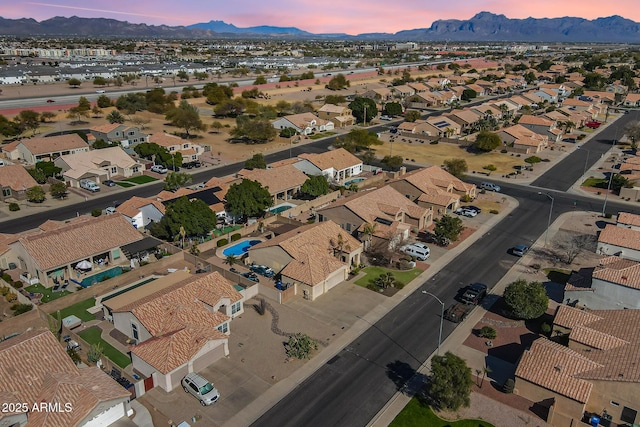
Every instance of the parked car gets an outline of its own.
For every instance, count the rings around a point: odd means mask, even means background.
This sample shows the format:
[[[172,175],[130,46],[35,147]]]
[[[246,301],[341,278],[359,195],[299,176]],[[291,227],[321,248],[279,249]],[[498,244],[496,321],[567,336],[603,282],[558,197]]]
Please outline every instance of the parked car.
[[[93,181],[89,179],[83,179],[79,182],[81,188],[92,192],[98,192],[100,191],[100,187]]]
[[[529,247],[525,245],[521,244],[515,246],[511,249],[511,253],[516,256],[521,257],[522,257],[526,254],[529,249]]]
[[[110,206],[105,209],[105,214],[108,215],[114,214],[116,212],[116,208],[112,206]]]
[[[161,174],[165,174],[169,171],[168,170],[165,166],[159,165],[153,165],[150,170],[153,172],[155,172]]]
[[[470,311],[472,310],[473,306],[459,303],[455,303],[446,310],[444,314],[444,318],[453,322],[458,323],[462,322],[467,316]]]
[[[250,280],[255,282],[259,282],[259,279],[255,272],[248,271],[250,272],[245,272],[240,275]]]
[[[456,214],[468,217],[474,217],[478,214],[476,210],[467,208],[468,207],[460,207],[462,208],[458,208],[455,212]]]
[[[500,192],[501,188],[499,185],[489,182],[483,182],[480,184],[480,188],[485,190],[488,191]]]
[[[412,244],[405,245],[400,248],[400,251],[407,255],[413,256],[420,261],[424,261],[428,259],[430,255],[430,249],[427,245],[420,243],[414,243]]]
[[[380,115],[380,120],[389,121],[393,120],[391,119],[393,118],[387,115],[382,115],[381,117]]]
[[[584,125],[590,128],[595,129],[599,128],[601,125],[601,123],[597,121],[589,121]]]
[[[109,180],[105,180],[103,183],[105,186],[112,187],[116,185],[115,181],[108,179]]]
[[[186,169],[199,168],[202,166],[201,162],[199,161],[194,161],[190,162],[184,163],[183,164],[182,166],[186,168]]]
[[[251,271],[258,274],[268,278],[275,276],[275,272],[270,268],[266,266],[262,265],[251,265],[250,268]]]
[[[208,406],[218,401],[220,394],[218,390],[214,387],[212,383],[207,380],[202,376],[196,373],[189,373],[182,379],[181,383],[185,392],[190,394],[197,398],[203,406]]]
[[[480,283],[474,283],[467,287],[465,291],[459,299],[466,304],[470,304],[475,305],[479,304],[487,295],[487,285]]]
[[[471,205],[469,206],[465,206],[466,209],[474,210],[477,214],[480,214],[482,211],[482,209],[478,207]]]

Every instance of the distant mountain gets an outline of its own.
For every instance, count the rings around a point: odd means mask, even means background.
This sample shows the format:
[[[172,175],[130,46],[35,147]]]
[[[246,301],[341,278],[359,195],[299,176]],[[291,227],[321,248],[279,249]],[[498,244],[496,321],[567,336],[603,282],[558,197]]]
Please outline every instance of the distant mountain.
[[[138,24],[102,18],[57,17],[39,22],[32,19],[5,19],[0,17],[0,34],[23,36],[33,35],[54,36],[126,37],[181,38],[257,37],[290,38],[325,38],[358,40],[461,41],[558,42],[635,43],[640,43],[640,24],[619,16],[613,16],[591,20],[573,17],[512,19],[488,12],[480,12],[468,20],[451,19],[434,21],[429,28],[406,30],[395,33],[370,33],[353,36],[342,34],[315,34],[293,27],[258,26],[243,28],[217,20],[186,26],[175,26]]]

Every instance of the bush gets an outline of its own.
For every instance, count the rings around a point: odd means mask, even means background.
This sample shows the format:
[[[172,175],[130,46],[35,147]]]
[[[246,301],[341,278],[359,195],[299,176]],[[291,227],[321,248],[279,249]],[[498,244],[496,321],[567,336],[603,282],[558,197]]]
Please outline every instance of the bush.
[[[12,283],[12,285],[15,289],[19,289],[23,287],[23,283],[19,280],[17,281]]]
[[[471,202],[472,199],[471,198],[468,194],[466,194],[462,196],[461,199],[462,202],[465,203]]]
[[[13,280],[12,279],[10,275],[6,273],[3,273],[2,275],[2,279],[6,282],[10,284],[11,284]]]
[[[509,151],[506,149],[501,149],[500,153],[505,154]]]
[[[610,213],[606,213],[605,216],[606,219],[610,219],[612,218],[612,214]]]
[[[5,297],[6,301],[10,303],[15,301],[17,300],[17,296],[16,295],[12,293],[9,293],[5,295]]]
[[[218,240],[216,244],[218,248],[226,245],[228,244],[228,240],[225,238],[221,238],[223,239]]]
[[[20,206],[17,203],[13,202],[11,203],[9,203],[9,211],[18,211],[20,210]]]
[[[545,335],[549,335],[552,329],[552,328],[547,322],[541,324],[541,330]]]
[[[509,394],[513,393],[515,388],[515,382],[513,379],[509,378],[510,379],[507,379],[503,387],[503,392]]]
[[[403,289],[405,287],[405,283],[404,283],[400,281],[396,281],[394,285],[394,289],[395,288],[399,290]]]
[[[241,234],[239,233],[235,233],[231,235],[231,242],[233,242],[239,240],[241,238]]]
[[[10,307],[16,316],[27,312],[31,310],[34,307],[30,304],[15,304]]]
[[[489,164],[484,166],[483,165],[483,169],[490,171],[495,171],[498,169],[493,164]]]
[[[3,286],[4,287],[0,287],[0,295],[5,296],[8,294],[9,294],[10,290],[9,287]]]
[[[480,337],[486,338],[489,339],[494,339],[497,337],[497,333],[495,329],[492,327],[488,326],[484,326],[480,329],[479,333]]]
[[[91,211],[91,215],[94,217],[98,217],[102,215],[102,210],[97,208]]]
[[[492,214],[498,214],[499,212],[499,211],[495,209],[491,209],[490,212]]]
[[[380,292],[383,290],[380,287],[374,283],[370,283],[368,284],[367,284],[366,288],[373,291]]]

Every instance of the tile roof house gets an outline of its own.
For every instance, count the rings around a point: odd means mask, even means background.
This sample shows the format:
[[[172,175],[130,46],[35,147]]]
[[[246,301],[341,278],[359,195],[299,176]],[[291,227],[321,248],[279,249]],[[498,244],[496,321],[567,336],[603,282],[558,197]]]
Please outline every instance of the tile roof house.
[[[281,167],[269,169],[255,169],[251,170],[243,169],[238,172],[235,177],[256,181],[266,188],[272,196],[275,204],[277,205],[279,201],[285,201],[293,198],[300,190],[300,188],[309,177],[292,165],[286,165]]]
[[[511,145],[515,148],[519,149],[522,153],[527,154],[538,153],[548,146],[548,137],[536,133],[518,124],[499,130],[497,133],[504,145]]]
[[[279,129],[293,128],[297,132],[303,135],[307,135],[319,132],[330,131],[335,128],[333,121],[322,119],[310,112],[291,115],[287,115],[273,121],[272,124],[274,128]]]
[[[61,168],[63,177],[69,186],[79,188],[81,180],[88,179],[98,183],[118,177],[127,178],[142,175],[144,169],[144,165],[131,157],[120,147],[116,146],[102,149],[59,156],[54,162],[56,166]]]
[[[74,133],[70,134],[47,137],[39,137],[21,140],[16,146],[17,153],[17,158],[21,159],[28,164],[34,164],[40,161],[53,161],[60,156],[82,152],[89,152],[89,145],[78,135]]]
[[[636,231],[640,231],[640,215],[624,212],[619,212],[617,217],[616,224],[619,227],[629,228]]]
[[[141,230],[148,226],[152,222],[159,222],[164,216],[165,212],[165,208],[164,204],[157,200],[150,199],[134,196],[116,207],[116,212],[126,217],[134,226],[136,228]]]
[[[432,167],[422,168],[405,174],[387,184],[418,205],[432,210],[435,217],[437,218],[454,211],[460,206],[460,200],[462,196],[472,201],[476,196],[476,188],[475,184],[469,184],[462,181],[438,166],[430,166]]]
[[[424,109],[441,106],[443,101],[443,99],[432,92],[419,92],[405,99],[404,102],[405,107],[409,109]]]
[[[243,313],[243,295],[235,289],[232,283],[216,272],[205,275],[191,275],[188,271],[180,270],[103,302],[108,317],[113,323],[115,328],[134,340],[136,344],[131,347],[131,356],[134,369],[154,381],[154,385],[168,392],[179,386],[182,378],[188,373],[200,371],[215,361],[229,354],[228,341],[230,319]]]
[[[363,249],[363,244],[331,221],[326,221],[302,226],[263,242],[250,248],[249,253],[249,259],[253,262],[270,267],[281,274],[283,282],[294,284],[296,294],[301,292],[306,299],[314,300],[347,279],[351,265],[360,265],[360,255]]]
[[[628,93],[625,97],[623,103],[624,106],[629,107],[636,107],[640,106],[640,94],[638,93]]]
[[[361,174],[363,169],[363,161],[343,148],[338,149],[332,150],[317,154],[310,153],[301,154],[298,161],[292,164],[295,168],[308,175],[322,175],[326,177],[329,182],[340,182],[349,178]]]
[[[432,221],[432,210],[418,205],[390,186],[385,186],[375,190],[358,193],[348,197],[344,197],[322,208],[317,210],[318,221],[332,221],[352,235],[357,235],[360,228],[366,223],[371,224],[375,223],[379,233],[393,246],[404,237],[408,237],[408,227],[421,230],[431,225]],[[398,229],[396,223],[407,225],[400,228],[400,235],[396,233]]]
[[[119,215],[108,215],[98,217],[83,216],[64,223],[49,221],[42,226],[46,231],[25,235],[15,242],[9,245],[13,262],[28,275],[47,287],[52,286],[54,279],[63,278],[76,282],[80,275],[75,268],[78,263],[88,259],[93,265],[90,275],[101,268],[99,260],[105,261],[112,266],[122,264],[129,265],[123,246],[142,240],[144,236],[134,228],[128,220]]]
[[[180,137],[162,132],[158,132],[149,136],[148,141],[159,145],[167,149],[170,154],[181,153],[182,155],[183,162],[189,162],[198,160],[201,155],[205,152],[205,148],[201,145],[193,143]]]
[[[0,196],[0,201],[5,201],[8,199],[25,200],[27,197],[26,193],[29,188],[39,185],[31,175],[30,175],[24,167],[20,165],[6,165],[1,167],[0,168],[0,187],[1,191]]]
[[[640,231],[617,226],[612,224],[607,224],[598,236],[597,253],[604,255],[614,255],[625,259],[629,259],[635,261],[640,261]]]
[[[459,124],[461,128],[461,132],[472,132],[477,123],[483,118],[483,115],[471,109],[465,109],[463,110],[454,110],[450,113],[446,115],[446,117]]]
[[[540,135],[545,136],[551,141],[558,142],[561,140],[562,133],[557,131],[556,122],[543,117],[525,114],[520,117],[518,124]]]
[[[4,403],[26,404],[28,411],[15,411],[3,410],[0,414],[0,425],[5,426],[71,427],[87,425],[108,426],[126,417],[129,410],[130,393],[98,367],[79,367],[74,364],[61,344],[49,330],[32,330],[0,343],[0,400]],[[41,402],[60,405],[56,410],[38,410]]]
[[[148,135],[141,132],[137,127],[129,126],[123,124],[115,123],[111,124],[107,123],[102,125],[95,126],[89,129],[89,131],[96,140],[102,140],[106,142],[116,142],[125,148],[139,143],[148,142]]]
[[[324,104],[317,112],[318,118],[330,121],[334,123],[335,128],[341,128],[353,125],[355,122],[355,118],[352,113],[352,110],[344,106],[340,106],[332,104]]]
[[[561,304],[556,311],[553,329],[553,336],[565,336],[569,339],[567,347],[544,338],[537,339],[523,355],[516,370],[516,388],[519,394],[535,403],[543,405],[550,409],[546,421],[554,425],[578,425],[586,413],[602,414],[605,410],[615,425],[636,423],[640,400],[640,369],[635,362],[640,355],[640,333],[637,325],[640,320],[640,310],[600,310],[594,311],[582,310]]]

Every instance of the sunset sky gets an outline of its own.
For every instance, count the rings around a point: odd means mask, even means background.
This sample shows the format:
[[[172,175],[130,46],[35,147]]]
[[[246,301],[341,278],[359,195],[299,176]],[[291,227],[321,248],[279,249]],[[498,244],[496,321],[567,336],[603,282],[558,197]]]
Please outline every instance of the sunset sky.
[[[526,2],[507,0],[451,0],[445,1],[411,0],[394,1],[386,0],[312,0],[235,0],[231,1],[211,0],[137,0],[133,1],[113,0],[52,0],[46,1],[0,0],[0,16],[7,18],[33,18],[39,21],[57,16],[103,17],[138,23],[177,25],[186,25],[213,20],[219,20],[240,27],[267,25],[283,27],[294,27],[314,33],[341,33],[356,34],[368,32],[385,32],[392,33],[401,30],[429,27],[433,21],[440,19],[468,19],[480,11],[487,11],[511,18],[546,18],[570,16],[592,19],[605,16],[618,15],[640,22],[640,10],[637,6],[637,0],[610,0],[605,2],[592,0],[537,0]]]

